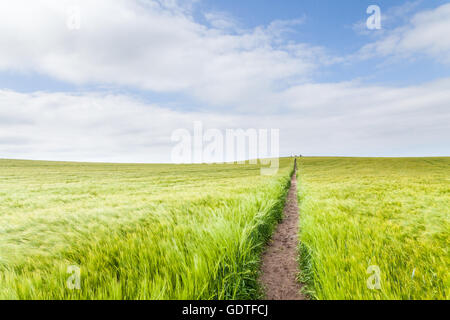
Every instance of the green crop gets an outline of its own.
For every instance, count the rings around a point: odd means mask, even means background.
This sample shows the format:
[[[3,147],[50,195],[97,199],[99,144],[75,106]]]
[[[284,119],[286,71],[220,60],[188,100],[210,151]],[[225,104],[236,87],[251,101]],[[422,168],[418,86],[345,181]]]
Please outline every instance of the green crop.
[[[306,282],[311,297],[318,299],[449,299],[450,241],[450,158],[410,158],[406,159],[384,158],[302,158],[299,167],[300,231],[302,280]],[[377,282],[375,277],[379,277],[379,290],[374,286]]]
[[[246,299],[259,298],[261,291],[257,280],[259,269],[260,253],[282,213],[285,195],[289,186],[293,159],[281,159],[280,168],[276,176],[261,176],[259,165],[177,165],[101,164],[0,160],[0,298],[7,299]],[[70,286],[73,268],[80,268],[80,290]]]

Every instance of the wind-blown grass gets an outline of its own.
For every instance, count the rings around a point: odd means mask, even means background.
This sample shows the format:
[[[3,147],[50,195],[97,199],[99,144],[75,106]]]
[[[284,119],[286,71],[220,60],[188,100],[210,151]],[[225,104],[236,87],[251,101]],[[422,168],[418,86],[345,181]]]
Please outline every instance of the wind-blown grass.
[[[260,253],[281,215],[292,166],[292,159],[281,159],[279,173],[274,177],[261,176],[258,165],[143,165],[70,163],[0,160],[0,298],[5,299],[250,299],[259,297],[260,291],[257,281]],[[70,275],[67,268],[73,265],[81,269],[81,290],[70,290],[66,283]]]
[[[371,159],[367,158],[302,158],[299,164],[300,231],[302,280],[306,282],[310,295],[317,299],[450,299],[450,281],[449,277],[450,263],[450,158]],[[374,269],[367,272],[369,266],[379,266],[381,289],[369,289],[367,283],[375,285]]]

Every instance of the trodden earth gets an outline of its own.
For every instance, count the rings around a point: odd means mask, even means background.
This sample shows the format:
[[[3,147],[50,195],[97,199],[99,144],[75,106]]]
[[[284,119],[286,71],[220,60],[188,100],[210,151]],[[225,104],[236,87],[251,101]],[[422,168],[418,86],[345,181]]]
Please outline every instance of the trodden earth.
[[[263,255],[262,259],[261,276],[260,280],[262,285],[265,290],[265,298],[269,300],[306,300],[307,296],[301,293],[301,285],[297,279],[298,271],[299,273],[297,260],[298,252],[297,248],[298,242],[298,229],[299,211],[297,199],[297,186],[296,175],[297,165],[291,178],[290,188],[287,196],[283,213],[283,219],[277,228]]]

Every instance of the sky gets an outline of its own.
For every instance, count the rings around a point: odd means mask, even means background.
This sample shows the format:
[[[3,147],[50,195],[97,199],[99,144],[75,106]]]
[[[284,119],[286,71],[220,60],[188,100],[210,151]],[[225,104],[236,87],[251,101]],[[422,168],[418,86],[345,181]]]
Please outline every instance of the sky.
[[[16,0],[0,2],[0,158],[116,162],[170,162],[174,143],[172,133],[179,129],[193,130],[194,123],[201,122],[205,129],[279,129],[279,153],[284,156],[295,154],[329,156],[450,156],[450,2],[434,0],[399,1],[251,0],[95,0]],[[366,12],[369,5],[378,5],[381,13],[381,29],[368,29],[366,21],[372,14]]]

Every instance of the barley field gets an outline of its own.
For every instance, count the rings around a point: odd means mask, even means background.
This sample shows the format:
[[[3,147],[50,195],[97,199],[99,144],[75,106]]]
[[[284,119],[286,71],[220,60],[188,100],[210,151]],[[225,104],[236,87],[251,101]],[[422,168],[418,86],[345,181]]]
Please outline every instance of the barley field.
[[[281,158],[279,172],[274,176],[262,176],[258,165],[236,165],[105,164],[9,160],[0,160],[0,299],[257,299],[264,296],[258,280],[261,253],[281,216],[293,166],[293,158]],[[449,299],[450,238],[450,158],[302,158],[298,159],[297,175],[300,213],[299,250],[300,279],[311,299]],[[79,286],[74,288],[69,285],[75,269],[79,271]]]
[[[278,174],[274,176],[260,176],[260,166],[231,164],[219,165],[102,164],[34,161],[0,160],[0,299],[252,299],[260,297],[261,293],[257,280],[260,254],[281,215],[293,168],[293,159],[281,159]],[[74,270],[80,274],[79,289],[71,279]]]
[[[450,299],[450,253],[450,158],[306,158],[302,158],[299,164],[298,178],[300,207],[300,250],[301,280],[307,283],[306,289],[312,298],[319,299]]]

